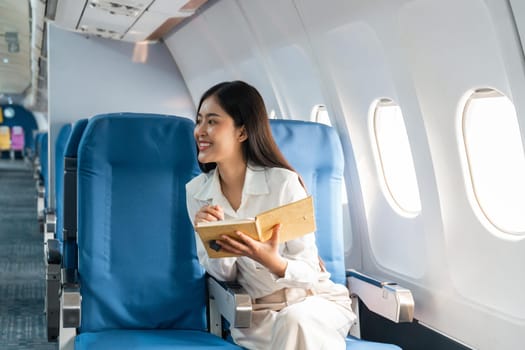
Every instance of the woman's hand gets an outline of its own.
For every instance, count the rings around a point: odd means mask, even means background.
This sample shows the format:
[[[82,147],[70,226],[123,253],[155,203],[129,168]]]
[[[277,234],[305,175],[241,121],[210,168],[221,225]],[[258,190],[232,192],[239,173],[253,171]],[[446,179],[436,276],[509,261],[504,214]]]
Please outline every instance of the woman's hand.
[[[196,213],[194,221],[194,225],[195,225],[200,222],[207,222],[223,220],[224,218],[224,213],[222,208],[218,205],[210,206],[212,205],[206,205],[202,207],[201,207],[197,213]]]
[[[279,237],[281,225],[279,224],[273,227],[273,233],[271,238],[265,242],[259,242],[239,231],[235,232],[239,240],[233,239],[226,235],[221,235],[221,240],[217,240],[217,242],[225,251],[240,255],[249,257],[258,262],[269,269],[271,272],[280,277],[284,277],[287,265],[287,261],[279,254]]]

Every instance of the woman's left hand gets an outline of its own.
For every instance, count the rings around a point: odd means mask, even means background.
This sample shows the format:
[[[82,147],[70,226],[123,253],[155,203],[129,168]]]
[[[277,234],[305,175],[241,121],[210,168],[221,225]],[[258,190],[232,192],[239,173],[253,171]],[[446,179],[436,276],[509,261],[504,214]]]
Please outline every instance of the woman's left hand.
[[[285,273],[287,265],[287,261],[279,254],[279,237],[281,225],[279,224],[273,227],[273,233],[271,238],[264,242],[257,241],[239,231],[235,232],[239,240],[233,239],[226,235],[224,235],[217,242],[225,251],[240,255],[249,257],[254,260],[267,267],[271,272],[280,277],[283,277]]]

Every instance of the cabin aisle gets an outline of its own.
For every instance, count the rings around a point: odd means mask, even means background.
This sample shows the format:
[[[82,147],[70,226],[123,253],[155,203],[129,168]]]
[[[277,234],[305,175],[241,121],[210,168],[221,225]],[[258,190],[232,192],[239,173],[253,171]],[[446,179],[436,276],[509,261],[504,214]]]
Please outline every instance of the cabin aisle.
[[[0,160],[0,349],[57,349],[57,343],[47,343],[44,311],[45,283],[43,251],[43,242],[38,230],[36,211],[36,197],[35,182],[32,176],[32,170],[22,161],[12,161]]]

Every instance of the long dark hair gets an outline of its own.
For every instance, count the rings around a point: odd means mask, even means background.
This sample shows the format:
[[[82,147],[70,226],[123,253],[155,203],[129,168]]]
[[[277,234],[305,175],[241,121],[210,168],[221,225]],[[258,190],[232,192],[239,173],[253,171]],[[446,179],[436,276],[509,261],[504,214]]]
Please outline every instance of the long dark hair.
[[[224,111],[232,117],[236,127],[240,127],[244,126],[248,136],[247,140],[242,145],[243,156],[246,161],[255,165],[266,167],[278,167],[287,169],[297,173],[284,157],[276,144],[272,134],[266,109],[263,99],[257,90],[252,86],[242,81],[233,81],[231,82],[224,82],[214,85],[203,94],[199,102],[197,111],[199,112],[203,102],[208,98],[213,96]],[[216,167],[217,163],[198,163],[203,172],[208,172]],[[304,187],[303,180],[299,177],[299,180]]]

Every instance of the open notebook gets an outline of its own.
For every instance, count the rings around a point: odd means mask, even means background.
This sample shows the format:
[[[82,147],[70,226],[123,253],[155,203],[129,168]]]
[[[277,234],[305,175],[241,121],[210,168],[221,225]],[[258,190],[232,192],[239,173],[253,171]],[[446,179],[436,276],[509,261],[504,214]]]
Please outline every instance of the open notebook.
[[[195,229],[199,235],[205,247],[210,258],[216,258],[236,256],[237,255],[225,251],[221,251],[220,246],[215,242],[224,234],[236,239],[235,231],[240,231],[256,240],[263,242],[271,238],[273,232],[272,230],[275,225],[281,224],[280,238],[280,242],[291,240],[316,230],[314,210],[312,197],[310,196],[300,200],[259,213],[255,218],[237,219],[198,223]]]

